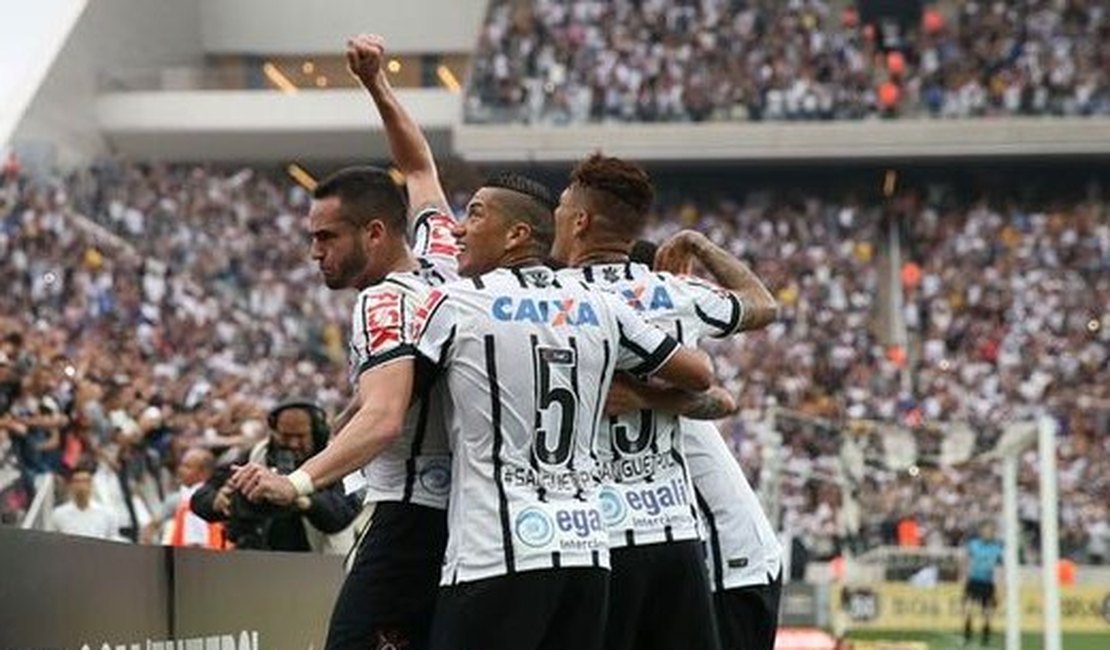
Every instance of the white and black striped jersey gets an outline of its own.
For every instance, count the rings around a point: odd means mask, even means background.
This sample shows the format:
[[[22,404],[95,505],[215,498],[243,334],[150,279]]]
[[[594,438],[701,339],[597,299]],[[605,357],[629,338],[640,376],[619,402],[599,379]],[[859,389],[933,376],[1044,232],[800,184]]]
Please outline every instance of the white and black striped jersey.
[[[602,461],[602,475],[606,482],[602,495],[612,548],[696,539],[700,536],[692,486],[683,451],[683,439],[675,415],[646,410],[607,419],[599,429],[599,451]],[[614,293],[645,318],[681,342],[692,345],[703,335],[722,337],[733,334],[740,328],[744,307],[733,294],[694,277],[653,272],[647,265],[626,262],[564,269],[558,273],[561,280],[577,279]]]
[[[457,279],[456,245],[452,230],[456,221],[451,215],[433,209],[422,212],[415,220],[412,234],[413,250],[421,267],[415,271],[390,273],[380,282],[360,292],[353,311],[350,347],[351,380],[357,392],[358,377],[367,370],[400,358],[411,358],[415,351],[411,336],[416,308],[423,303],[432,287]],[[407,414],[402,435],[362,470],[367,490],[365,499],[369,501],[398,501],[445,509],[449,492],[450,476],[450,456],[447,443],[443,411],[446,400],[440,391],[432,391],[425,399],[414,400]]]
[[[608,567],[608,536],[603,520],[597,484],[595,437],[615,368],[650,374],[662,366],[677,349],[677,341],[649,324],[614,296],[573,280],[562,281],[546,266],[497,270],[478,278],[437,287],[419,314],[418,352],[438,366],[452,403],[448,428],[453,450],[452,483],[448,515],[449,535],[442,583],[453,584],[523,571],[568,567]]]
[[[712,589],[716,591],[768,584],[778,576],[782,567],[782,549],[777,537],[744,473],[714,423],[683,419],[681,423],[685,444],[686,456],[695,487],[697,501],[706,531],[707,560]]]

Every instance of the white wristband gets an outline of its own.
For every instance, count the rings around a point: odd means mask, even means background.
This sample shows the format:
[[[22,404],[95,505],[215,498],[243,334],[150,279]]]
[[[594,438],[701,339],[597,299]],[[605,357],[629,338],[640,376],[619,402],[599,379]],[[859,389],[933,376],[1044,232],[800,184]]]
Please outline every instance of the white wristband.
[[[298,496],[308,496],[314,492],[314,487],[312,479],[308,473],[301,469],[297,469],[285,477],[293,484]]]

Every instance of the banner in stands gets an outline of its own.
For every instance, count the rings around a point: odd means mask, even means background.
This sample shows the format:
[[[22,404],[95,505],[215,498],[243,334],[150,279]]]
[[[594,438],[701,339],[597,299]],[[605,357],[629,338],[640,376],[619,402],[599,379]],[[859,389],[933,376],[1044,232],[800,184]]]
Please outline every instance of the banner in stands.
[[[302,650],[323,645],[328,617],[343,577],[342,557],[253,551],[218,552],[132,545],[0,527],[0,650],[256,650]]]
[[[856,630],[885,630],[960,631],[963,625],[962,585],[946,584],[933,587],[918,587],[897,583],[876,583],[833,587],[831,596],[832,616],[834,620]],[[1084,586],[1061,586],[1061,619],[1063,632],[1110,633],[1110,587]],[[1040,632],[1043,624],[1043,597],[1038,587],[1030,586],[1022,589],[1020,601],[1022,629],[1027,632]],[[993,620],[1001,630],[1005,619],[1003,590],[999,588]]]

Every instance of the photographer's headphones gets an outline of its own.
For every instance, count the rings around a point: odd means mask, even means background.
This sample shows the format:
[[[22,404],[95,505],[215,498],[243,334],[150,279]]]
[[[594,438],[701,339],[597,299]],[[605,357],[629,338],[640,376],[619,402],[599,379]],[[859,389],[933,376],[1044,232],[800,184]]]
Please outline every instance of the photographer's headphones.
[[[317,453],[327,445],[330,435],[330,431],[324,410],[316,403],[306,399],[292,399],[278,404],[270,410],[267,416],[267,423],[271,430],[276,430],[279,416],[284,411],[290,409],[301,409],[309,412],[311,420],[313,446],[313,453]]]

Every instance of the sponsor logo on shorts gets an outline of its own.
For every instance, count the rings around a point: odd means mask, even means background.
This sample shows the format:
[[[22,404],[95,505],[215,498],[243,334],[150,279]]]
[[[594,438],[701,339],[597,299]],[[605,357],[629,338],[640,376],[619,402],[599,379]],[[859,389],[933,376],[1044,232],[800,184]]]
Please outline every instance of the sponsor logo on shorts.
[[[517,516],[514,528],[516,535],[524,544],[536,548],[544,547],[553,541],[555,534],[555,527],[550,517],[543,511],[537,508],[527,508]]]

